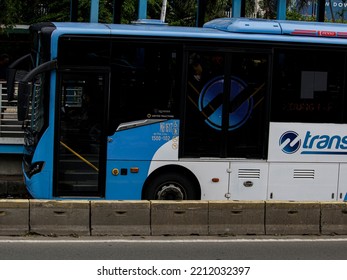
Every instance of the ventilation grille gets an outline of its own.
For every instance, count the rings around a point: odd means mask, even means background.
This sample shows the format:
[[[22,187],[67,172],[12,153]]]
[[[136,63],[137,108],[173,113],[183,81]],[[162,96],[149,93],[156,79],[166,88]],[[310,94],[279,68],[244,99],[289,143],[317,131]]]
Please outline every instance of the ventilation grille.
[[[238,178],[241,179],[260,179],[260,169],[239,169],[238,172]]]
[[[296,179],[314,179],[315,177],[315,170],[305,169],[294,169],[293,174],[293,178]]]

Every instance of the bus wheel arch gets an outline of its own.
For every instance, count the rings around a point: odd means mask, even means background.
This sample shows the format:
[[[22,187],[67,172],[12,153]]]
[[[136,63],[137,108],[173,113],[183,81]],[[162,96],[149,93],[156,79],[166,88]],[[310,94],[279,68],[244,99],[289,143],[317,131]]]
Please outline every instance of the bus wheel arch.
[[[199,182],[196,177],[191,171],[184,167],[177,165],[168,165],[159,168],[150,174],[146,180],[143,187],[142,194],[142,199],[149,200],[201,200],[201,190]]]

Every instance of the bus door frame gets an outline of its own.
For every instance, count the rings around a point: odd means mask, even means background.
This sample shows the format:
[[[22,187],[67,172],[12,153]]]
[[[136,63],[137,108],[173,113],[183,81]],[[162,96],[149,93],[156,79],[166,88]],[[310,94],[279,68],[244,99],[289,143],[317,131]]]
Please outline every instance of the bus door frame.
[[[94,197],[105,198],[106,188],[106,171],[107,149],[107,129],[109,121],[109,105],[110,93],[111,71],[110,67],[105,66],[83,66],[83,68],[80,66],[67,66],[58,68],[56,75],[57,85],[56,83],[55,110],[54,147],[53,172],[53,197],[59,197],[59,196],[69,197],[70,195],[61,195],[59,193],[58,187],[59,169],[59,149],[61,144],[59,143],[61,135],[60,134],[61,110],[62,95],[60,93],[62,88],[64,75],[68,74],[75,75],[91,74],[98,75],[102,75],[104,82],[103,99],[104,97],[103,106],[103,112],[102,131],[100,135],[101,139],[99,156],[98,187],[97,192],[92,194],[85,194],[71,195],[72,197]]]

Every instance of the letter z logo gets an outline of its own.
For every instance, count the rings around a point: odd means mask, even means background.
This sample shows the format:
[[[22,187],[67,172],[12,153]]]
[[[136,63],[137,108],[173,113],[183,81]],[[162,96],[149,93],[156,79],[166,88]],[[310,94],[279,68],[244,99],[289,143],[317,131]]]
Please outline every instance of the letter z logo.
[[[279,145],[282,151],[287,154],[292,154],[296,152],[297,152],[301,145],[301,141],[299,138],[299,134],[293,131],[288,131],[284,133],[283,133],[279,140]]]

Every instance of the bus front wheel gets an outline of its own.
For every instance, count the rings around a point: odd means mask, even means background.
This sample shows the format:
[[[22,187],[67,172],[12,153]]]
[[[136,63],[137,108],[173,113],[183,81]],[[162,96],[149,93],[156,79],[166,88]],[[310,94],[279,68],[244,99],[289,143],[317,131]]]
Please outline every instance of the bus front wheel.
[[[195,185],[194,185],[193,181],[185,176],[182,176],[178,174],[173,173],[171,174],[162,174],[153,178],[153,179],[148,182],[143,193],[143,199],[150,200],[195,200],[200,199],[198,196]]]

